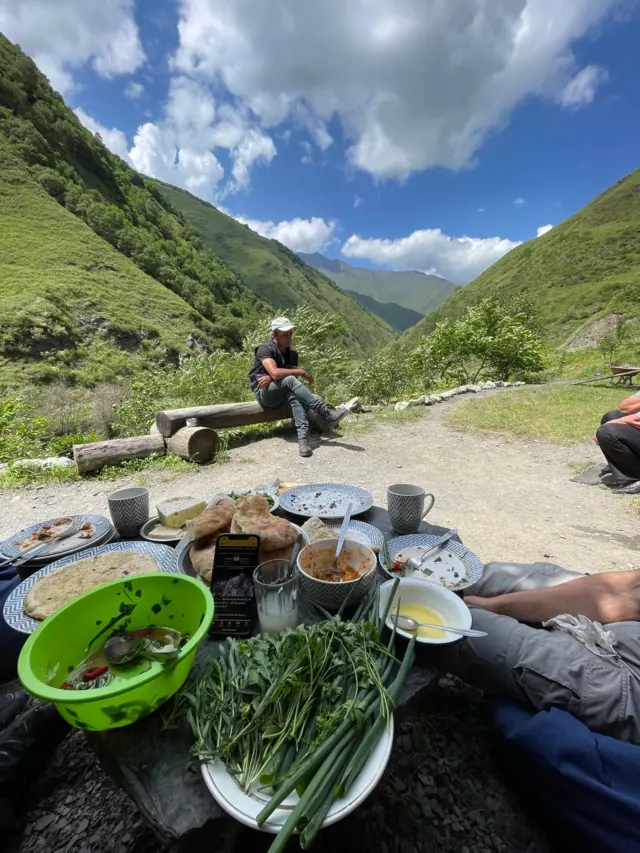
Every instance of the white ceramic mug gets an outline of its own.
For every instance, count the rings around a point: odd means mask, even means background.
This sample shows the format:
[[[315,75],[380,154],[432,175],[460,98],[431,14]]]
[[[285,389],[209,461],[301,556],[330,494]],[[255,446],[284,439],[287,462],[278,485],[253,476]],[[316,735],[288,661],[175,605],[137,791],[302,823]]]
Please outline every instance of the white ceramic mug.
[[[425,491],[422,487],[408,484],[395,484],[388,487],[387,493],[388,511],[394,531],[402,535],[416,532],[425,516],[429,513],[435,502],[434,495]],[[431,499],[428,507],[425,511],[425,498]]]
[[[149,493],[148,489],[140,487],[122,489],[107,495],[109,509],[114,526],[119,535],[125,539],[132,539],[137,537],[141,528],[149,519]]]

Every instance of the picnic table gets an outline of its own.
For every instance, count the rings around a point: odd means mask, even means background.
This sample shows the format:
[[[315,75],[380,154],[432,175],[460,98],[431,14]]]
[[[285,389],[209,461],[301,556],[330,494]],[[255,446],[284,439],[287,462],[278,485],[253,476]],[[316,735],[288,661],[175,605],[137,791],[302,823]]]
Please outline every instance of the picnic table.
[[[105,771],[128,794],[159,837],[166,842],[179,841],[189,834],[219,822],[221,832],[227,817],[207,789],[196,761],[190,754],[192,737],[185,720],[172,728],[164,728],[163,708],[131,725],[122,728],[87,734],[89,741],[96,752]],[[428,649],[418,647],[415,662],[402,690],[396,711],[396,718],[419,706],[431,689],[436,685],[441,673],[430,662]],[[387,510],[375,506],[358,519],[376,526],[388,539],[394,536]],[[218,652],[220,643],[207,635],[199,647],[195,667]],[[422,522],[418,532],[437,534],[446,533],[446,528]],[[305,623],[316,621],[318,617],[301,602],[300,615]],[[298,520],[279,509],[278,514],[292,521]],[[387,579],[378,567],[379,582]]]

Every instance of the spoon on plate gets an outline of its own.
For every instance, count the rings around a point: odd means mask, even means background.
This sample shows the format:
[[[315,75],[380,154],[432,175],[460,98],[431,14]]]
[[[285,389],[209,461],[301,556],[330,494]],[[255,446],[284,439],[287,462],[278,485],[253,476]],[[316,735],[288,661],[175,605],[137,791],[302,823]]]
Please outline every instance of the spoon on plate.
[[[487,632],[471,629],[456,628],[438,624],[419,622],[409,617],[394,613],[393,615],[398,628],[407,631],[415,631],[421,627],[426,627],[433,628],[467,637],[482,637],[487,636]]]

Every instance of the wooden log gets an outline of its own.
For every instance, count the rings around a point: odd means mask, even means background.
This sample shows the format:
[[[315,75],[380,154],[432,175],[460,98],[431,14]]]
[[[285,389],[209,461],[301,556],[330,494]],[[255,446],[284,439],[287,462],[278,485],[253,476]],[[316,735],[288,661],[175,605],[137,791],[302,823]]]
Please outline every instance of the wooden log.
[[[199,426],[204,426],[215,430],[223,428],[242,426],[271,421],[291,418],[291,412],[289,407],[279,408],[264,408],[256,402],[244,402],[196,407],[162,411],[157,413],[156,423],[161,435],[167,438],[173,435],[185,426],[187,418],[197,418]]]
[[[175,454],[186,460],[202,464],[212,460],[220,440],[218,435],[213,429],[197,426],[199,427],[184,427],[167,439],[167,451]]]
[[[146,457],[155,453],[165,454],[166,450],[164,439],[161,435],[149,435],[77,445],[73,445],[73,453],[78,473],[83,474],[109,465],[113,465],[126,460]]]
[[[150,426],[149,434],[152,435],[160,435],[160,434],[159,430],[155,421]]]

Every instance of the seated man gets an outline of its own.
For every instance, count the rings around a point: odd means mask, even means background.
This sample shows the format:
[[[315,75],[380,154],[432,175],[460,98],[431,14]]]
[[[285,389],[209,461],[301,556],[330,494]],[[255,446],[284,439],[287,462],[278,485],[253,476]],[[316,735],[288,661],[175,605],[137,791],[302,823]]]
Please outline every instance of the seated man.
[[[596,440],[608,463],[615,483],[622,487],[613,490],[617,494],[640,494],[640,391],[634,395],[623,400],[620,405],[620,409],[611,411],[604,415],[596,435]]]
[[[528,566],[506,563],[491,563],[486,567],[483,577],[464,598],[473,615],[473,627],[487,632],[488,636],[434,649],[435,662],[463,680],[492,694],[533,706],[540,711],[556,707],[570,712],[594,731],[640,744],[640,570],[584,575],[564,570],[550,563],[538,563]],[[589,647],[574,635],[555,628],[550,630],[528,624],[545,622],[562,614],[581,615],[595,622],[604,623],[612,636],[613,648]]]
[[[321,398],[313,394],[299,379],[305,379],[311,387],[314,379],[307,371],[298,366],[298,353],[291,347],[293,324],[285,317],[278,317],[271,323],[272,339],[256,348],[254,364],[249,376],[252,390],[258,402],[264,407],[277,407],[290,404],[297,432],[300,457],[312,457],[312,451],[309,441],[309,412],[314,412],[329,426],[336,426],[348,413],[346,409],[339,410],[323,402]]]

